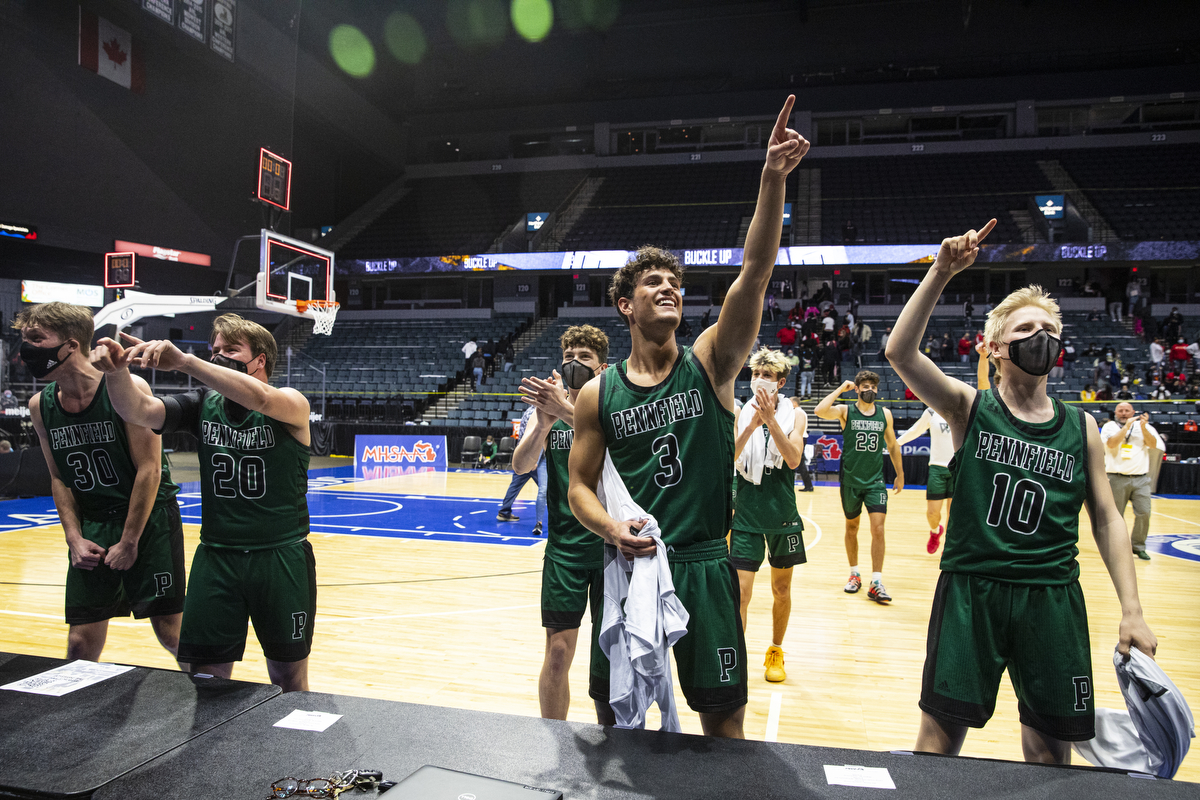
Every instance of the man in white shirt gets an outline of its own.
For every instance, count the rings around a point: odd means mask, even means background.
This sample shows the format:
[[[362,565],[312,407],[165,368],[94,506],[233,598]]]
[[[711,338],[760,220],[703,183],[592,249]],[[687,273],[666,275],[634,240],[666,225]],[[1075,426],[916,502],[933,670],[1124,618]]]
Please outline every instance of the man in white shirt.
[[[1151,342],[1149,349],[1151,365],[1158,366],[1162,364],[1164,357],[1164,349],[1159,338]]]
[[[1118,510],[1123,514],[1127,503],[1132,500],[1135,518],[1131,533],[1132,551],[1141,560],[1151,559],[1145,548],[1151,510],[1150,467],[1150,449],[1164,450],[1163,441],[1149,421],[1149,414],[1136,415],[1130,403],[1120,403],[1114,411],[1115,420],[1106,423],[1099,434],[1104,443],[1106,472]]]

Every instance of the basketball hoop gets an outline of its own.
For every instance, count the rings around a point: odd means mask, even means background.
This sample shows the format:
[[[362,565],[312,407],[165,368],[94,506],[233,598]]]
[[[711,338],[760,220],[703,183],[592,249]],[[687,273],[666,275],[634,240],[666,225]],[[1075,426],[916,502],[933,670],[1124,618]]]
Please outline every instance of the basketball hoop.
[[[313,321],[313,334],[331,335],[338,311],[340,307],[340,303],[323,300],[307,300],[298,299],[296,302],[298,311],[302,313],[309,313]]]

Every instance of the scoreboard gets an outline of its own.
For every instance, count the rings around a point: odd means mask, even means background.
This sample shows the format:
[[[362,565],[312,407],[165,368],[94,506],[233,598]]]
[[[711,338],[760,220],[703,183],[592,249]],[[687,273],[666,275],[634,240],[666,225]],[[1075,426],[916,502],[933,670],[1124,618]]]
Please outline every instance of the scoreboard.
[[[259,201],[279,208],[288,212],[290,205],[290,182],[291,162],[261,147],[260,152],[259,173],[257,197]]]

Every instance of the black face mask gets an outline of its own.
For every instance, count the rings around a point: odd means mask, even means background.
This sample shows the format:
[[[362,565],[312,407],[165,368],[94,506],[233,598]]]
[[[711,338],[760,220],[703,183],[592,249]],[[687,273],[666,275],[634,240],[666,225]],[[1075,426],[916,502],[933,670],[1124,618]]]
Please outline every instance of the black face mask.
[[[1039,376],[1047,376],[1055,365],[1062,348],[1061,339],[1052,336],[1044,329],[1030,336],[1009,343],[1010,360],[1018,368],[1030,375]]]
[[[51,372],[63,363],[66,359],[60,359],[58,355],[65,343],[52,347],[37,347],[28,342],[22,342],[20,349],[20,357],[33,377],[39,380],[43,379]]]
[[[874,403],[877,395],[876,391],[866,390],[859,392],[858,396],[860,401],[867,405]]]
[[[586,365],[576,360],[562,362],[560,368],[560,372],[567,387],[576,390],[582,389],[585,384],[595,376],[596,372]]]
[[[242,362],[224,355],[218,354],[213,354],[210,358],[210,363],[239,372],[243,374],[248,374],[248,370],[246,362]]]

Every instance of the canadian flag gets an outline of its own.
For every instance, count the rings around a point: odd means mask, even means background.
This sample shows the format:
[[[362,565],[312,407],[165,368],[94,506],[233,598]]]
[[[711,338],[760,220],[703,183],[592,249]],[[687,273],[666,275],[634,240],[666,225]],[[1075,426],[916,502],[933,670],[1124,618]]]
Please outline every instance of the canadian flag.
[[[127,31],[116,26],[108,20],[86,11],[81,6],[79,20],[79,43],[78,56],[80,65],[139,94],[145,93],[145,73],[139,44]]]

